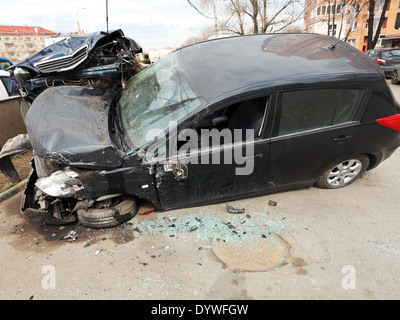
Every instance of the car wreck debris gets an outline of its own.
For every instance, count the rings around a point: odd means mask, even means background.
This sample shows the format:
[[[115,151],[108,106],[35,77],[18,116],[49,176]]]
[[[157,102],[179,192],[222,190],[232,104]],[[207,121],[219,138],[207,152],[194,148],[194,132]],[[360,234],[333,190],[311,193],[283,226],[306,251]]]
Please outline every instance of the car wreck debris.
[[[271,206],[276,206],[277,204],[277,202],[272,200],[269,200],[268,205]]]
[[[77,240],[78,236],[77,232],[72,230],[68,232],[63,238],[63,240],[70,241],[70,242],[75,241]]]
[[[69,37],[50,45],[9,68],[11,74],[10,78],[17,82],[22,97],[30,104],[42,92],[48,88],[63,85],[75,85],[86,86],[91,85],[117,89],[123,87],[129,78],[150,64],[150,60],[137,42],[125,36],[122,30],[116,30],[109,33],[101,32]]]
[[[236,214],[245,213],[245,209],[244,208],[242,209],[238,209],[228,205],[227,203],[226,208],[227,212],[234,214]]]

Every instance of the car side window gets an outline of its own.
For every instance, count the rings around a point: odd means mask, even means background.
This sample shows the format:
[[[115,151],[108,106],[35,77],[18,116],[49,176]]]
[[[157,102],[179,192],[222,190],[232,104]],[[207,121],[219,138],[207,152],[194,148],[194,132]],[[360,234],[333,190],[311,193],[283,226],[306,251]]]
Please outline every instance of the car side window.
[[[16,83],[15,80],[11,80],[7,77],[0,77],[0,81],[4,84],[3,85],[7,92],[8,96],[17,96],[19,95],[19,91]]]
[[[258,97],[234,103],[223,107],[198,119],[190,126],[178,132],[177,136],[173,135],[168,138],[168,141],[161,142],[157,147],[147,151],[148,153],[146,161],[152,161],[152,159],[165,157],[165,159],[172,159],[176,156],[176,152],[182,155],[196,154],[200,152],[222,148],[229,146],[255,141],[263,139],[263,130],[265,126],[270,98],[270,96]],[[248,131],[253,132],[250,135]]]
[[[382,56],[388,58],[394,56],[400,56],[400,50],[392,50],[388,51],[384,51],[382,52]]]
[[[342,89],[339,91],[338,102],[333,123],[334,125],[349,122],[353,120],[363,97],[364,93],[364,89]]]
[[[249,139],[248,132],[249,131],[253,132],[250,139],[258,140],[262,138],[263,130],[268,108],[269,95],[257,98],[249,99],[226,106],[212,113],[206,115],[202,118],[194,123],[194,130],[201,139],[204,133],[213,132],[221,136],[221,144],[225,144],[228,142],[223,138],[227,136],[233,140],[227,144],[233,143],[234,138],[241,137],[241,141],[244,142]]]
[[[279,136],[289,134],[298,133],[310,130],[331,126],[352,121],[357,111],[364,93],[364,89],[312,89],[314,90],[291,91],[281,93],[281,106],[280,123],[278,133]]]

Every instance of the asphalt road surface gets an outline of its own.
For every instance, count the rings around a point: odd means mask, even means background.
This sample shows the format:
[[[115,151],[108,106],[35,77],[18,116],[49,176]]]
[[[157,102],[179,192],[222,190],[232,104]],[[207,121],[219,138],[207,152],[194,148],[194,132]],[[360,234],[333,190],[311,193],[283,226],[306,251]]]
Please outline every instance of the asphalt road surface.
[[[113,229],[95,230],[83,227],[78,224],[62,227],[40,225],[25,218],[19,213],[20,193],[0,204],[0,299],[134,299],[156,300],[179,299],[233,299],[237,300],[264,299],[398,299],[400,295],[400,208],[400,151],[396,151],[389,159],[348,187],[337,190],[322,190],[313,187],[232,202],[228,205],[246,209],[244,214],[229,214],[226,209],[226,203],[144,215],[139,214],[128,223]],[[400,86],[391,86],[396,97],[400,102]],[[150,209],[143,203],[140,214]]]

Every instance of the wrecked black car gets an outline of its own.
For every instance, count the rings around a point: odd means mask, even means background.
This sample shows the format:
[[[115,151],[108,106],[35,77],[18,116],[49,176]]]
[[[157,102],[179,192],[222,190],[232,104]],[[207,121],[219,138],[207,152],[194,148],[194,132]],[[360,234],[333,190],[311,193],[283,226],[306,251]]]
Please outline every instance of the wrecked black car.
[[[51,224],[66,223],[78,220],[84,225],[95,228],[111,227],[130,220],[138,210],[138,198],[150,201],[157,210],[179,208],[231,200],[312,185],[329,189],[340,188],[348,185],[389,157],[400,145],[400,110],[385,81],[384,74],[372,60],[350,46],[331,37],[313,34],[263,34],[206,41],[177,50],[131,77],[122,91],[96,86],[59,86],[45,90],[35,98],[26,118],[26,126],[34,152],[33,169],[23,195],[21,210],[26,216]]]

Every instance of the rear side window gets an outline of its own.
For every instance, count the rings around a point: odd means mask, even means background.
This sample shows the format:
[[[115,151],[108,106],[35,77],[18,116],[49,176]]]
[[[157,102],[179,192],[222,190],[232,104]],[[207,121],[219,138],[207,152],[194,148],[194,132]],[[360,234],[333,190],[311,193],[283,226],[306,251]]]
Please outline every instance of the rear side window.
[[[388,58],[394,56],[398,57],[399,55],[400,57],[400,50],[392,50],[388,51],[383,51],[382,53],[382,57]]]
[[[353,120],[360,104],[365,90],[359,89],[340,89],[339,92],[338,102],[333,123],[334,125],[349,122]]]
[[[364,89],[317,89],[315,90],[308,90],[283,92],[281,98],[281,110],[279,130],[278,135],[283,135],[297,133],[314,129],[326,127],[352,121],[357,111],[364,93]]]

